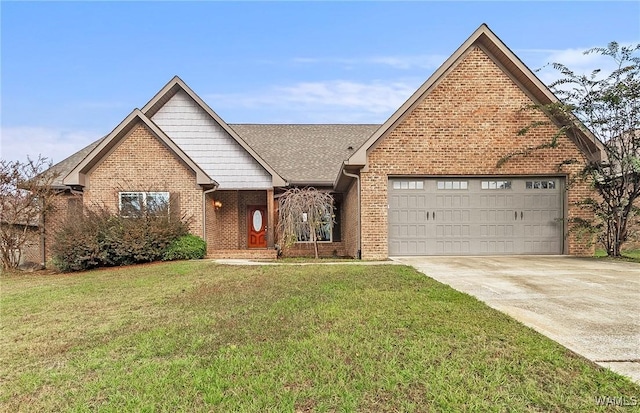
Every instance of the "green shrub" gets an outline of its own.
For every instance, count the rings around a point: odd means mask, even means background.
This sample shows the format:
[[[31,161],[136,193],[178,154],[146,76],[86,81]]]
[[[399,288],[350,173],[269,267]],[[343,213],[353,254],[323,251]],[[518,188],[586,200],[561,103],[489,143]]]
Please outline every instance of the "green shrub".
[[[134,217],[124,217],[112,214],[108,210],[99,208],[86,210],[82,215],[70,217],[56,233],[52,244],[53,262],[61,271],[79,271],[98,267],[126,265],[162,260],[165,252],[172,242],[188,232],[188,223],[184,220],[172,218],[165,214],[144,214]]]
[[[175,260],[198,259],[204,258],[206,254],[206,242],[201,238],[192,234],[188,234],[182,236],[171,243],[164,253],[163,260]]]

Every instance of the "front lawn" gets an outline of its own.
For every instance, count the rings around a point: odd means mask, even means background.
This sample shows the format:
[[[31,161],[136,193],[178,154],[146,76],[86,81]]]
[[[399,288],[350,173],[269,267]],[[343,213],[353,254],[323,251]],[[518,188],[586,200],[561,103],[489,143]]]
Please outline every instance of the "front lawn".
[[[640,264],[640,250],[635,249],[637,250],[626,250],[622,251],[622,258],[628,260],[628,261],[639,262]],[[594,255],[598,258],[608,258],[607,252],[603,249],[597,249]]]
[[[635,401],[640,395],[640,387],[622,377],[598,367],[478,301],[434,281],[407,267],[391,265],[222,266],[207,262],[175,262],[63,275],[14,275],[1,277],[0,374],[0,411],[207,411],[286,411],[590,411],[617,408],[597,406],[597,397],[621,397]]]

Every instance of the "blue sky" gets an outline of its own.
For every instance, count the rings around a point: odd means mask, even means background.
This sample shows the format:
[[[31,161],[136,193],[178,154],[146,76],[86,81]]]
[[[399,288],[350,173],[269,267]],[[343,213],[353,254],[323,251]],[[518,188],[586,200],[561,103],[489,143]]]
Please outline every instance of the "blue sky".
[[[533,70],[555,60],[581,70],[595,69],[604,63],[594,56],[584,57],[580,51],[612,42],[640,43],[640,2],[228,2],[0,2],[1,34],[1,133],[0,158],[14,160],[43,155],[57,162],[109,132],[135,108],[140,108],[175,75],[179,76],[228,123],[383,123],[481,23],[485,23]],[[554,75],[546,70],[539,75],[543,81],[550,81]]]

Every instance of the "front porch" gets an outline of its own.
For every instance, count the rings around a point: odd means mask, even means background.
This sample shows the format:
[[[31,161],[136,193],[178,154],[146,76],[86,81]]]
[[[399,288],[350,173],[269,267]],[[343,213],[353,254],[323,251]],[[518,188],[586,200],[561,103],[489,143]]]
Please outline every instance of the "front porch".
[[[207,243],[207,258],[230,258],[273,259],[277,258],[277,252],[274,247],[275,209],[273,190],[218,190],[206,195],[205,202],[205,239]]]

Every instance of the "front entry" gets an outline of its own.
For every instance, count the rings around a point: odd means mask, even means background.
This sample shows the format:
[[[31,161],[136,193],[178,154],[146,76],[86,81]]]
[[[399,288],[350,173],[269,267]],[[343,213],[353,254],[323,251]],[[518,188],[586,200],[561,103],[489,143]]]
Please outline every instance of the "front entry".
[[[247,206],[248,216],[248,248],[267,248],[266,226],[267,222],[266,210],[266,206]]]

